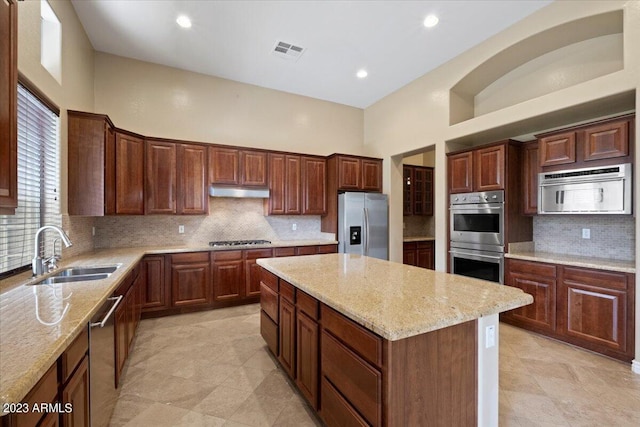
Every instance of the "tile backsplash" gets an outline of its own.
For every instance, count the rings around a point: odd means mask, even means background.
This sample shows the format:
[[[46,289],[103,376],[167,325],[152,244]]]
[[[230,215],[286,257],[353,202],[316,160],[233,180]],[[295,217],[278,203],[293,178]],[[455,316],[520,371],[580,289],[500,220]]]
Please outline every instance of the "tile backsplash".
[[[404,224],[403,231],[403,237],[424,236],[435,236],[435,221],[433,216],[403,216],[403,223]]]
[[[533,218],[533,237],[536,251],[621,260],[635,260],[635,219],[630,215],[540,215]],[[584,228],[590,229],[590,239],[582,239],[582,232]]]
[[[264,216],[263,199],[211,198],[210,203],[210,214],[206,216],[171,216],[167,215],[125,216],[108,216],[96,218],[95,248],[171,245],[206,245],[209,241],[227,240],[263,239],[272,241],[283,240],[298,240],[335,239],[334,234],[321,232],[320,216]],[[179,225],[185,225],[185,234],[179,234],[178,230]],[[297,230],[292,230],[294,223]]]
[[[63,244],[62,253],[63,257],[67,258],[76,256],[86,252],[91,252],[94,248],[94,239],[92,235],[92,228],[95,224],[96,217],[73,216],[62,215],[62,227],[68,235],[73,245],[66,249]]]

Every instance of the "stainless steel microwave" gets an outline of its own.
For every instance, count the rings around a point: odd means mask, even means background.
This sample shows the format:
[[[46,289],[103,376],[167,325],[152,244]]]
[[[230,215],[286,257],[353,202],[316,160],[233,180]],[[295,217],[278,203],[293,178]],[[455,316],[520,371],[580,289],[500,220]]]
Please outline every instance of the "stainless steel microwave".
[[[622,164],[602,167],[586,168],[544,173],[539,173],[538,208],[538,214],[632,214],[632,167],[630,163]]]

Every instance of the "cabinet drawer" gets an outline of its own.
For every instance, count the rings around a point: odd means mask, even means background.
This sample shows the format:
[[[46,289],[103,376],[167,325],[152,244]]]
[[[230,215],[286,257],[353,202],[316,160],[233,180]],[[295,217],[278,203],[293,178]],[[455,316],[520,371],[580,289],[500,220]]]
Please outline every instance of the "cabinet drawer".
[[[86,354],[88,349],[88,330],[86,327],[81,333],[63,353],[60,358],[61,363],[60,365],[62,382],[65,384],[77,366]]]
[[[382,384],[380,372],[341,343],[327,332],[323,331],[321,341],[321,365],[323,381],[328,379],[344,397],[371,425],[376,426],[381,425]],[[325,404],[322,400],[323,410]]]
[[[225,251],[215,252],[213,253],[213,257],[214,261],[221,261],[240,260],[242,259],[243,253],[240,249],[235,251]]]
[[[194,252],[190,253],[171,254],[171,262],[174,264],[192,263],[203,262],[209,262],[209,252]]]
[[[331,244],[329,245],[319,245],[317,248],[317,253],[320,254],[324,254],[337,253],[337,245],[335,244]]]
[[[433,248],[434,242],[432,241],[419,241],[421,242],[417,242],[416,247],[417,245],[417,249],[428,249]]]
[[[621,290],[627,290],[627,275],[623,273],[606,271],[581,268],[563,267],[563,281],[572,281],[603,288]]]
[[[272,249],[255,249],[253,250],[246,250],[245,253],[246,259],[268,258],[272,257]]]
[[[377,366],[381,366],[382,360],[382,339],[369,331],[323,304],[321,306],[321,316],[323,328],[327,329],[335,336],[350,347],[362,357]]]
[[[268,347],[273,354],[277,357],[278,351],[278,327],[269,317],[264,311],[261,311],[260,327],[261,335],[267,344]]]
[[[264,268],[261,267],[260,278],[261,283],[263,283],[274,291],[278,293],[278,277]]]
[[[291,303],[295,303],[295,290],[294,286],[287,282],[281,279],[280,278],[279,285],[279,290],[280,296],[286,299]]]
[[[296,248],[296,255],[300,256],[303,255],[313,255],[318,253],[318,249],[317,246],[302,246]]]
[[[323,377],[321,385],[321,399],[322,405],[320,414],[327,426],[361,427],[369,425],[358,413],[340,394],[329,382]]]
[[[294,256],[296,255],[296,248],[294,247],[283,247],[279,248],[274,248],[274,255],[275,257]]]
[[[278,322],[278,294],[268,286],[261,282],[260,285],[260,301],[262,310],[277,324]]]
[[[296,305],[298,309],[302,311],[314,320],[318,321],[319,311],[319,304],[317,300],[313,297],[299,290],[296,290]]]
[[[34,404],[51,403],[55,401],[58,393],[58,379],[57,363],[53,365],[33,388],[22,402],[27,403],[29,408],[33,408]],[[35,426],[44,415],[40,412],[31,412],[16,414],[16,421],[15,426],[20,427]]]
[[[556,276],[556,265],[512,259],[508,259],[508,271],[521,273],[533,276],[542,276],[546,277],[555,278]]]

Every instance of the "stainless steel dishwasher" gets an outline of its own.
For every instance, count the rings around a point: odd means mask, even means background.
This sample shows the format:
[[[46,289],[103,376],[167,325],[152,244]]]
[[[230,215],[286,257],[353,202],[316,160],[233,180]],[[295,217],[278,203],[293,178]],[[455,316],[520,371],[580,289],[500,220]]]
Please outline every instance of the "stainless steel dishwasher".
[[[109,297],[106,302],[91,320],[89,331],[90,347],[90,406],[91,427],[97,427],[108,426],[111,416],[119,395],[115,378],[115,344],[114,313],[122,301],[124,295]]]

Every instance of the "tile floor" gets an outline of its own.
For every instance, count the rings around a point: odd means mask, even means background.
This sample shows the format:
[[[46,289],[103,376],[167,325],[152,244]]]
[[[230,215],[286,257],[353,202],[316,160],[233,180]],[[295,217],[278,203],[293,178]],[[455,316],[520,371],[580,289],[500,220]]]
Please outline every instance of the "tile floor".
[[[142,321],[125,376],[120,397],[111,420],[111,426],[315,426],[319,424],[270,356],[259,333],[259,305],[244,306]],[[632,373],[629,366],[501,323],[500,331],[500,426],[640,426],[640,376]]]

